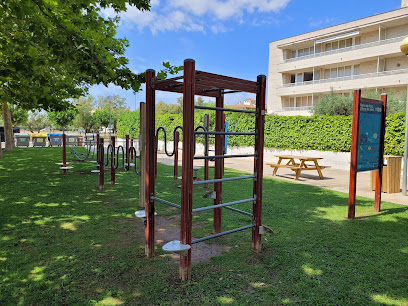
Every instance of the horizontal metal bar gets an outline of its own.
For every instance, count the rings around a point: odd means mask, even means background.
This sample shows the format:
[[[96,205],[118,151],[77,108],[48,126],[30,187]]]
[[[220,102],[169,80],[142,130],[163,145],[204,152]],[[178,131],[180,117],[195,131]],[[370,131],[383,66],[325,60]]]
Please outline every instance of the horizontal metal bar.
[[[257,112],[255,111],[246,110],[236,109],[232,109],[219,107],[215,107],[199,106],[195,106],[196,109],[214,110],[218,111],[235,112],[244,113],[257,114]]]
[[[206,184],[210,184],[220,182],[231,181],[236,180],[247,179],[256,178],[256,176],[254,175],[250,175],[246,176],[242,176],[226,178],[216,179],[209,180],[205,180],[197,181],[193,182],[193,185]]]
[[[219,208],[223,207],[249,202],[252,202],[256,200],[256,196],[253,198],[252,198],[241,200],[225,203],[220,204],[216,205],[212,205],[199,208],[194,209],[191,211],[196,212],[212,209]]]
[[[210,131],[195,131],[194,134],[199,135],[246,135],[255,136],[258,134],[255,132],[228,132]]]
[[[227,231],[216,234],[215,234],[201,238],[197,239],[192,241],[191,244],[199,243],[200,242],[214,238],[228,234],[244,230],[246,229],[255,227],[255,224],[250,224],[252,225],[249,225],[237,228]]]
[[[170,81],[175,81],[181,79],[185,78],[183,77],[185,76],[181,76],[172,78],[164,79],[160,79],[153,82],[156,84],[164,83]]]
[[[233,90],[231,91],[224,91],[223,94],[228,94],[233,93],[244,92],[240,90]]]
[[[207,159],[228,158],[232,158],[249,157],[257,157],[257,154],[244,154],[240,155],[222,155],[204,156],[199,156],[193,158],[195,159]]]
[[[224,89],[222,88],[214,88],[210,89],[203,89],[202,92],[206,93],[216,91],[220,91]]]
[[[181,84],[170,84],[169,86],[170,88],[174,88],[183,86],[183,83],[179,83]]]
[[[235,212],[236,212],[249,216],[253,217],[251,216],[253,216],[252,213],[251,213],[244,211],[234,208],[230,207],[226,207],[224,208]]]
[[[161,199],[153,196],[152,197],[151,195],[150,200],[152,200],[168,205],[176,208],[181,209],[181,206],[177,204]]]

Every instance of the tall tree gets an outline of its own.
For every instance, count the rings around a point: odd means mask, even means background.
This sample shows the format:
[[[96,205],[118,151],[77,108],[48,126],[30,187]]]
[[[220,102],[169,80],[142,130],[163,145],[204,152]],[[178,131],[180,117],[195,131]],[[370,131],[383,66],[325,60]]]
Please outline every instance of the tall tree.
[[[36,110],[31,112],[30,112],[28,116],[27,126],[31,132],[33,134],[35,130],[39,132],[40,132],[40,130],[46,127],[49,123],[47,119],[47,115],[45,112],[41,112]]]
[[[72,123],[77,113],[77,112],[76,108],[72,107],[70,108],[65,109],[67,110],[59,111],[49,111],[47,112],[48,118],[48,120],[56,126],[61,127],[62,127],[63,133],[65,132],[65,128]]]
[[[94,107],[95,101],[94,97],[90,96],[86,96],[88,97],[81,97],[78,99],[74,99],[73,103],[76,107],[78,113],[77,114],[74,120],[73,124],[75,127],[82,128],[84,129],[86,133],[90,132],[93,128],[95,124],[93,118],[92,111]]]
[[[111,8],[117,14],[127,9],[127,5],[134,6],[143,11],[150,9],[150,0],[144,0],[15,0],[0,0],[0,103],[10,103],[18,105],[26,109],[46,109],[62,110],[69,106],[66,98],[73,98],[85,95],[89,87],[95,84],[102,84],[107,85],[112,83],[126,89],[139,90],[141,83],[145,81],[145,74],[134,74],[127,66],[129,60],[124,57],[125,48],[129,45],[126,39],[116,37],[116,29],[119,21],[119,17],[105,18],[101,15],[101,9]],[[163,63],[165,69],[157,76],[164,79],[168,73],[176,73],[180,67],[173,67],[168,63]]]

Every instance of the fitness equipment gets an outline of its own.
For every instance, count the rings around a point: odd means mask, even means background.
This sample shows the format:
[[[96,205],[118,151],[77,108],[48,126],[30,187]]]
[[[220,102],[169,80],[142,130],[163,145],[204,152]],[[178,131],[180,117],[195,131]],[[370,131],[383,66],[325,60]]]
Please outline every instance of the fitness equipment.
[[[265,75],[259,75],[256,82],[239,79],[195,70],[195,61],[187,58],[184,62],[184,76],[161,80],[155,76],[155,71],[150,69],[146,71],[146,154],[145,215],[146,219],[145,236],[145,251],[147,257],[153,257],[154,253],[155,201],[179,208],[181,212],[180,243],[167,244],[165,250],[185,255],[180,257],[180,279],[185,280],[191,279],[191,244],[199,242],[246,229],[252,229],[252,250],[258,253],[261,249],[261,235],[264,231],[262,224],[262,192],[265,98],[266,79]],[[183,93],[183,132],[181,206],[156,197],[154,188],[155,168],[155,90]],[[221,208],[245,202],[252,203],[252,214],[233,209],[234,211],[251,215],[252,223],[229,231],[221,232]],[[227,111],[234,112],[250,113],[256,117],[254,132],[226,132],[222,130],[222,114]],[[253,194],[252,198],[222,203],[222,182],[243,179],[253,179]],[[255,136],[255,154],[229,155],[224,155],[222,136],[226,135],[250,135]],[[230,178],[222,178],[222,159],[237,157],[254,157],[254,171],[253,175]],[[214,222],[213,226],[215,234],[192,241],[192,213],[208,209],[214,209]],[[223,96],[227,94],[242,91],[256,94],[256,111],[241,110],[224,108]],[[215,199],[214,205],[198,208],[193,210],[192,195],[194,184],[210,184],[214,184]],[[194,108],[199,109],[212,110],[216,112],[216,131],[194,131]],[[193,159],[210,159],[215,158],[215,176],[213,180],[193,181]],[[194,156],[194,135],[215,135],[215,156]],[[216,107],[194,106],[194,95],[216,97]]]
[[[137,168],[137,160],[140,159],[140,155],[137,155],[136,148],[128,146],[129,135],[126,135],[126,149],[121,145],[117,146],[115,152],[115,137],[111,135],[111,143],[107,146],[106,150],[106,154],[105,156],[104,138],[97,137],[98,141],[97,150],[97,164],[96,162],[97,169],[90,172],[97,173],[97,178],[96,182],[97,188],[102,190],[104,187],[104,171],[105,167],[110,167],[111,179],[111,185],[115,184],[115,172],[119,167],[120,163],[119,160],[119,156],[122,156],[121,161],[122,159],[121,168],[125,171],[130,171],[131,167],[134,166],[135,173],[140,176],[141,172]],[[129,159],[130,154],[133,158],[133,163],[129,163],[132,159]]]

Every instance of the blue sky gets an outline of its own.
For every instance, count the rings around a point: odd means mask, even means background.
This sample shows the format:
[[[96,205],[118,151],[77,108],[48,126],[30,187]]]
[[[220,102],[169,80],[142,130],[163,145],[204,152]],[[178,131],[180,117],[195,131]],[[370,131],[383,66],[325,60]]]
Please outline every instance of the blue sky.
[[[400,8],[401,0],[370,1],[366,0],[245,0],[151,0],[152,6],[150,12],[141,12],[132,7],[122,14],[117,37],[127,37],[130,44],[125,55],[129,58],[129,67],[136,72],[142,72],[149,68],[161,70],[163,61],[169,61],[174,65],[182,65],[185,58],[193,58],[196,62],[196,69],[204,71],[252,80],[256,80],[256,75],[268,73],[268,46],[269,42],[349,21]],[[135,110],[135,97],[132,90],[127,91],[115,86],[111,85],[107,87],[95,86],[90,89],[90,94],[94,96],[117,94],[125,98],[131,110]],[[176,103],[178,94],[156,91],[156,102]],[[242,93],[226,95],[226,104],[237,104],[252,95]],[[136,93],[137,107],[141,101],[145,101],[145,91]],[[103,14],[110,17],[114,13],[107,9]]]

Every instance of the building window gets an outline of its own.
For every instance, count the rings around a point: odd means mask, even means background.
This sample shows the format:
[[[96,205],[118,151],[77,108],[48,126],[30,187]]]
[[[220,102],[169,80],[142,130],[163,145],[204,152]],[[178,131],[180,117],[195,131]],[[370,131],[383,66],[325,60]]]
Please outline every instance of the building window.
[[[290,77],[290,83],[295,83],[295,74],[291,74]]]
[[[359,75],[359,65],[354,65],[354,68],[353,75]]]
[[[361,43],[361,38],[362,37],[358,36],[356,37],[355,38],[355,45],[360,45]]]
[[[344,75],[347,76],[351,76],[351,66],[346,66],[344,67],[345,71]]]
[[[298,83],[302,83],[303,81],[303,74],[302,73],[298,73],[297,76],[296,82]]]
[[[320,80],[320,69],[315,69],[314,74],[314,80]]]
[[[304,72],[304,76],[303,78],[304,82],[312,81],[313,79],[313,71],[309,71],[311,72]]]

